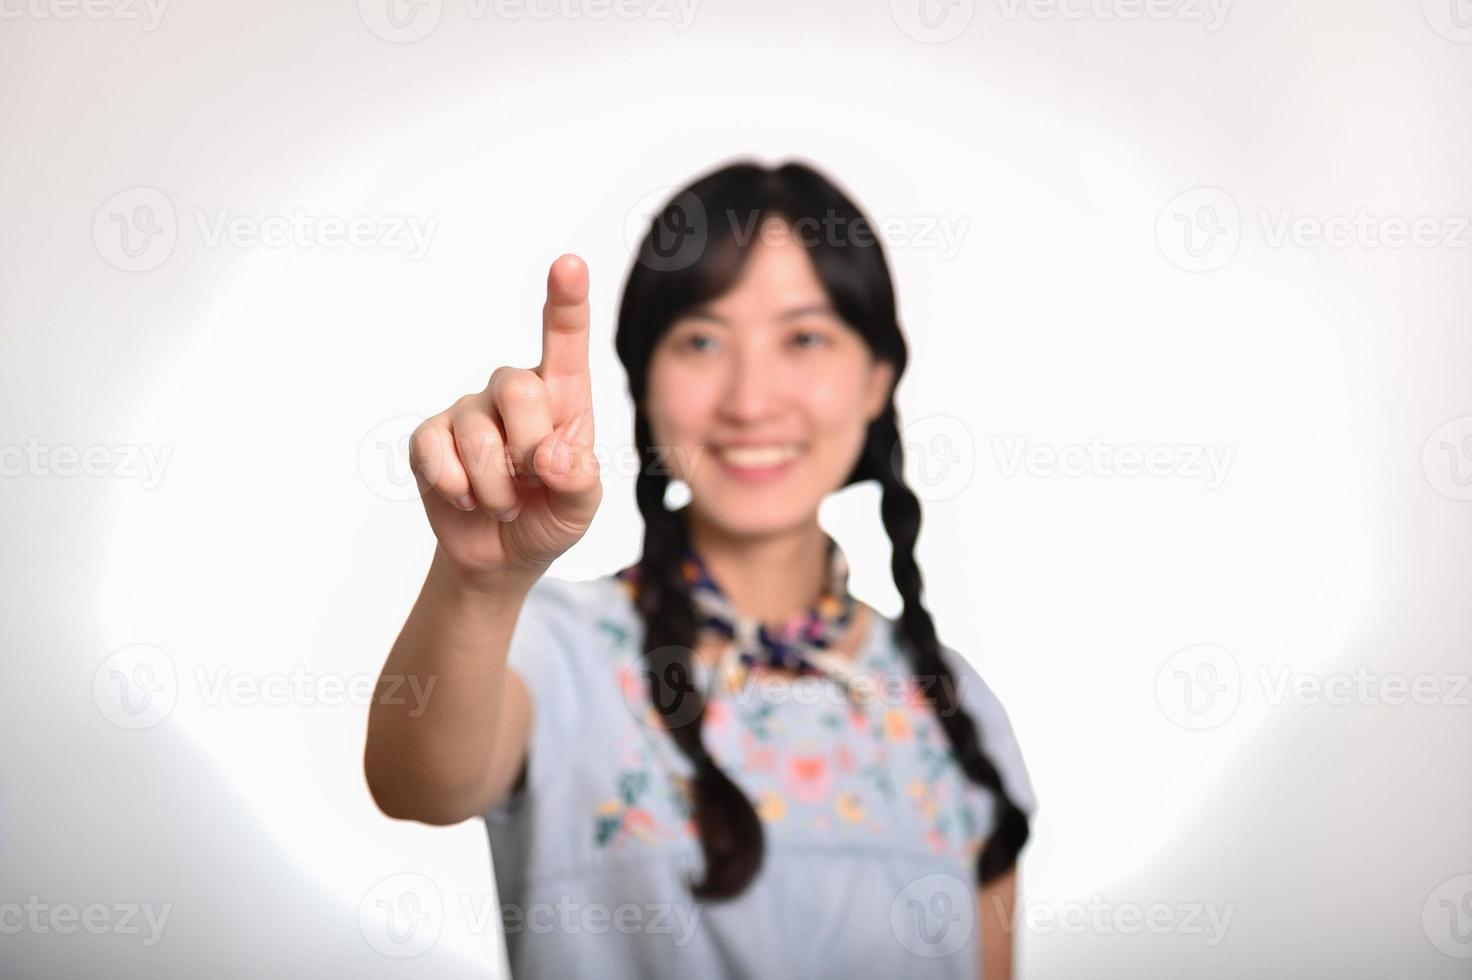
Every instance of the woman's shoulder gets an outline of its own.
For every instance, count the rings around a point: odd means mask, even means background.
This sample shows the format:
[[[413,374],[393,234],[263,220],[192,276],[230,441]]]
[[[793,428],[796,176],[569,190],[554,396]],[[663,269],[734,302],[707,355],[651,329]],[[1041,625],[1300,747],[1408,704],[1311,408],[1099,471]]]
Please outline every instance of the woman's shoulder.
[[[610,639],[619,647],[631,638],[637,626],[637,616],[631,598],[613,572],[592,578],[578,579],[544,575],[532,585],[525,598],[512,636],[510,663],[521,671],[577,671],[586,668],[588,658],[603,658]]]
[[[946,667],[945,676],[922,676],[915,673],[907,655],[902,621],[870,607],[868,634],[860,647],[867,651],[871,663],[904,671],[911,676],[915,684],[928,692],[933,687],[948,686],[961,700],[966,707],[980,709],[990,713],[1004,710],[996,693],[984,678],[981,670],[956,649],[942,642],[938,642],[940,655]]]
[[[989,682],[984,670],[958,650],[942,642],[938,646],[946,670],[935,677],[912,673],[912,682],[927,695],[937,694],[939,688],[948,687],[952,697],[943,699],[964,709],[977,727],[985,753],[997,768],[1010,797],[1024,811],[1030,813],[1036,808],[1036,797],[1014,724],[1013,718],[996,686]],[[909,669],[900,647],[902,627],[900,621],[879,615],[874,622],[889,642],[883,645]]]

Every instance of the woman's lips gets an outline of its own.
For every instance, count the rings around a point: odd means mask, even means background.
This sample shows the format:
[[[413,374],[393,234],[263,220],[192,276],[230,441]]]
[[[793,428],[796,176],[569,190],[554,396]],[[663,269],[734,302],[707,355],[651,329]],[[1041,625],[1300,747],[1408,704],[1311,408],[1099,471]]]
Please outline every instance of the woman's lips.
[[[764,483],[779,479],[790,471],[802,452],[801,446],[740,447],[713,447],[713,455],[724,474],[739,481],[750,483]]]

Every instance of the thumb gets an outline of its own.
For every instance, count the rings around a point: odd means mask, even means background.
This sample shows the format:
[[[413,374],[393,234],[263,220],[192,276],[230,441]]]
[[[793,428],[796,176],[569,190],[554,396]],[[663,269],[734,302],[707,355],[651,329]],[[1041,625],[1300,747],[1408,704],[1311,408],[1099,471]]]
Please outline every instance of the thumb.
[[[560,433],[553,431],[534,449],[532,461],[535,472],[546,488],[549,506],[559,518],[570,523],[590,524],[601,500],[602,490],[599,463],[591,449],[566,441]]]

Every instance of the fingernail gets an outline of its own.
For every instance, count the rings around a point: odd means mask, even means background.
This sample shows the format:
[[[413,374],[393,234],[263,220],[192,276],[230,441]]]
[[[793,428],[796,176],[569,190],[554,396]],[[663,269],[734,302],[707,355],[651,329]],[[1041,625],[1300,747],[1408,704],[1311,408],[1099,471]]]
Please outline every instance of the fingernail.
[[[571,455],[569,447],[564,443],[558,443],[554,451],[552,465],[553,471],[559,475],[565,475],[570,467],[571,459]]]
[[[456,504],[460,509],[468,511],[475,509],[475,500],[472,494],[467,493],[456,501]]]
[[[506,511],[498,513],[494,516],[501,522],[510,522],[514,520],[519,513],[519,504]]]

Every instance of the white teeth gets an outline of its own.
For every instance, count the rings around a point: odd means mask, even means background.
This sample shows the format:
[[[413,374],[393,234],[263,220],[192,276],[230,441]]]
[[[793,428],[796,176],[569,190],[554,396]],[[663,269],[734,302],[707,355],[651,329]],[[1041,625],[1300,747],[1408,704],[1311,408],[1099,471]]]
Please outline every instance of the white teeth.
[[[723,460],[734,466],[745,468],[761,468],[779,465],[797,456],[799,452],[796,446],[774,446],[772,447],[728,447],[717,450]]]

